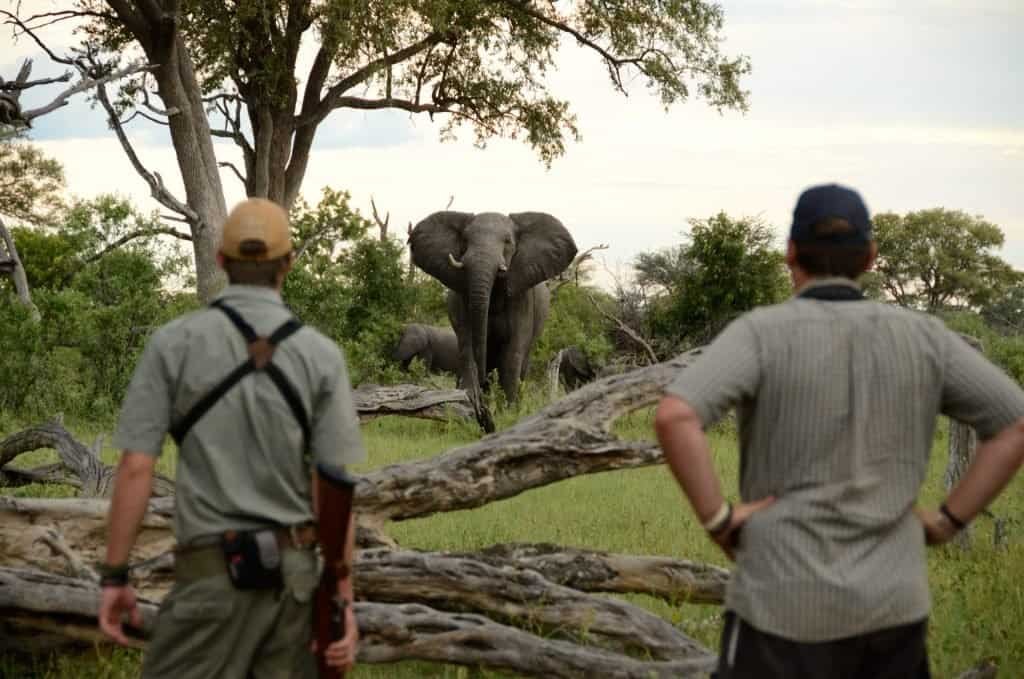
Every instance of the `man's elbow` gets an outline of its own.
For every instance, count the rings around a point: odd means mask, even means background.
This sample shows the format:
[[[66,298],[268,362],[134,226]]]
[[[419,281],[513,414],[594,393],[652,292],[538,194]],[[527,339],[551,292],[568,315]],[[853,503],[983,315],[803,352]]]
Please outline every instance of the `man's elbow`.
[[[701,428],[701,422],[698,414],[688,403],[675,396],[664,396],[656,408],[654,426],[660,439],[673,430],[686,427],[694,427]]]
[[[152,477],[155,471],[156,457],[137,451],[125,450],[122,455],[118,465],[118,469],[117,473],[118,477],[127,480],[146,480]]]

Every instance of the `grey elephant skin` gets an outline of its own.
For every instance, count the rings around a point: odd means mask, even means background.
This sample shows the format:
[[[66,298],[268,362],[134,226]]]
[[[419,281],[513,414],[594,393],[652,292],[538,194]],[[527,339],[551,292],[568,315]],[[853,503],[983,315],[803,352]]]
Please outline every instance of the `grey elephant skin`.
[[[409,324],[404,327],[398,343],[392,355],[393,360],[399,363],[404,371],[408,371],[413,358],[421,358],[430,372],[458,374],[458,347],[456,333],[450,327],[440,327],[421,324]]]
[[[497,369],[500,384],[509,402],[517,401],[520,381],[526,376],[530,352],[543,327],[550,305],[550,293],[544,282],[560,273],[572,262],[577,250],[571,235],[558,219],[546,213],[528,212],[505,215],[496,213],[475,214],[451,211],[433,213],[415,226],[409,237],[413,262],[449,289],[447,300],[449,318],[457,337],[459,353],[459,376],[463,385],[476,385],[483,390],[490,370]]]
[[[597,372],[583,351],[576,346],[570,346],[562,351],[562,356],[559,366],[559,376],[562,383],[568,390],[575,390],[596,378]]]

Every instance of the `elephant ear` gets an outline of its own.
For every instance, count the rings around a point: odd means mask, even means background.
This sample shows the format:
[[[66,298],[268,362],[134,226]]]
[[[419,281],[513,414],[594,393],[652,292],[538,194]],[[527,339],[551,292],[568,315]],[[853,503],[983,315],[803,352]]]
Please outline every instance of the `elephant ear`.
[[[516,226],[516,250],[511,262],[507,278],[509,294],[514,295],[522,293],[532,287],[561,273],[572,261],[576,254],[577,249],[572,237],[560,221],[547,213],[533,212],[525,212],[508,215]]]
[[[473,219],[474,214],[452,211],[440,211],[432,214],[418,223],[409,234],[409,241],[413,262],[420,268],[449,288],[458,291],[464,289],[464,272],[451,264],[449,255],[460,258],[463,250],[462,234],[465,228]]]

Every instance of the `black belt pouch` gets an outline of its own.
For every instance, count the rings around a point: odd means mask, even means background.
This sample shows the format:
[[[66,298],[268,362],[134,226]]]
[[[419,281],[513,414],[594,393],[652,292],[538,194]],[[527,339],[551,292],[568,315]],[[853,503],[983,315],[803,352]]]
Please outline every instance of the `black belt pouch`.
[[[243,590],[266,589],[277,589],[282,587],[281,556],[275,532],[270,529],[260,531],[229,531],[223,534],[221,543],[230,580],[237,589]]]

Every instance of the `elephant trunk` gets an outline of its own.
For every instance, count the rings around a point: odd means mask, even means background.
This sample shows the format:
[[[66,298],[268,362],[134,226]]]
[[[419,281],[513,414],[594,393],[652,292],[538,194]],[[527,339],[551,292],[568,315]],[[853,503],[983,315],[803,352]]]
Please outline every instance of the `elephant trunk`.
[[[487,374],[487,342],[489,309],[492,289],[498,267],[498,262],[478,264],[470,273],[467,290],[469,305],[469,320],[472,332],[473,352],[474,358],[477,368],[477,378],[479,383],[483,383]]]

